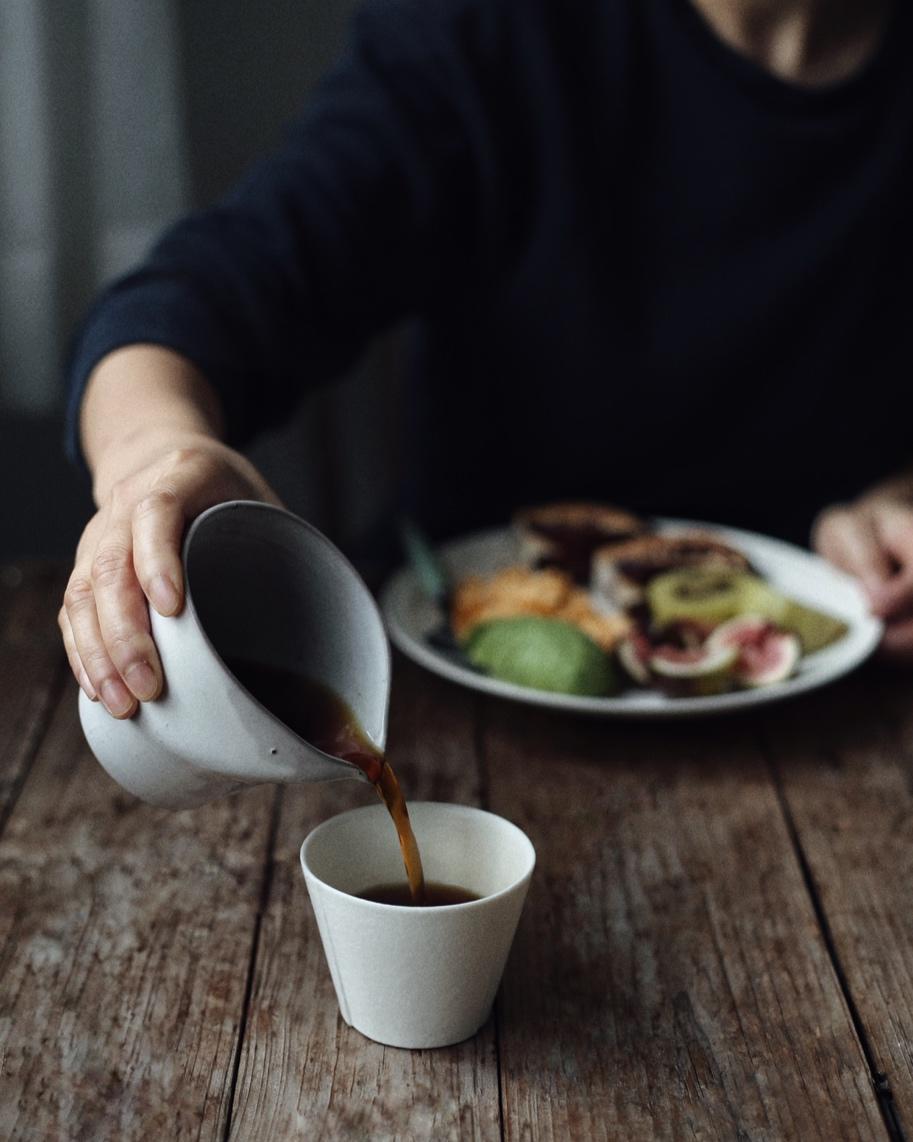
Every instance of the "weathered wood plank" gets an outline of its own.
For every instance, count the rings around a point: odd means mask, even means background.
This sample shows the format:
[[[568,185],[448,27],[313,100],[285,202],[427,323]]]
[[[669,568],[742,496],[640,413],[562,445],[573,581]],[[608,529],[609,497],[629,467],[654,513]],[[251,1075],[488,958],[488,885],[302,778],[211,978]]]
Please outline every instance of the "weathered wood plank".
[[[148,808],[121,792],[96,764],[82,742],[72,693],[66,692],[0,842],[0,1133],[4,1139],[219,1139],[224,1135],[229,1090],[266,852],[272,790],[263,788],[186,813]]]
[[[55,695],[65,669],[65,659],[56,620],[65,581],[64,572],[52,566],[11,567],[0,568],[0,834],[8,810],[18,793],[49,720]]]
[[[884,1138],[885,1132],[861,1052],[811,906],[768,772],[747,720],[665,726],[626,726],[576,722],[492,703],[484,739],[492,807],[528,830],[539,852],[537,873],[497,1008],[506,1137],[520,1139],[795,1139]]]
[[[861,1020],[876,1072],[884,1072],[902,1124],[913,1132],[913,911],[910,886],[913,882],[913,676],[906,672],[871,669],[833,689],[771,716],[765,729],[771,757],[848,986]]]
[[[322,819],[373,799],[369,786],[351,783],[285,789],[270,896],[264,916],[232,1120],[231,1137],[248,1142],[299,1137],[315,1142],[319,1139],[499,1139],[497,1069],[493,1027],[489,1026],[471,1041],[444,1050],[412,1052],[383,1047],[362,1037],[341,1020],[298,861],[298,850],[305,835]],[[479,803],[480,775],[474,740],[474,696],[438,680],[400,659],[396,666],[389,738],[390,756],[408,799]]]

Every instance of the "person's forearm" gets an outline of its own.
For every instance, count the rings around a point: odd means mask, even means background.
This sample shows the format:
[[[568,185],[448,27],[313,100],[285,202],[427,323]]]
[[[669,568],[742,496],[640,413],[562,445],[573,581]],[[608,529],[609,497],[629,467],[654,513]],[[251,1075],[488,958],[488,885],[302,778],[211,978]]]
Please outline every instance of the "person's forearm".
[[[70,667],[89,700],[101,700],[113,717],[131,717],[139,702],[152,701],[161,694],[165,675],[151,631],[149,606],[165,618],[180,613],[185,598],[185,579],[181,556],[182,537],[189,522],[215,503],[242,499],[278,504],[280,499],[249,460],[221,441],[223,417],[218,396],[196,368],[178,354],[151,345],[135,344],[104,356],[91,375],[83,401],[80,424],[84,451],[94,478],[94,492],[98,508],[82,532],[58,620]]]
[[[102,359],[91,374],[81,408],[80,428],[83,450],[92,475],[95,499],[100,505],[117,481],[132,473],[158,452],[200,435],[221,439],[225,422],[219,397],[192,362],[167,348],[146,344],[125,346]]]

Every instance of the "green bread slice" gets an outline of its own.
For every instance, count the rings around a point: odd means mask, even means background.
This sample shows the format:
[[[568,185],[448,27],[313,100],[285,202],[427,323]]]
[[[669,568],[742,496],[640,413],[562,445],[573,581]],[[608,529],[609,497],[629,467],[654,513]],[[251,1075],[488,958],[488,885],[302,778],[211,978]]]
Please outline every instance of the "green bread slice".
[[[653,622],[660,630],[677,622],[694,622],[715,625],[744,614],[756,614],[780,624],[788,601],[764,580],[750,573],[723,568],[686,567],[663,573],[653,578],[646,587],[646,597]]]
[[[786,611],[780,621],[784,628],[794,633],[799,637],[804,654],[810,654],[825,648],[842,638],[848,632],[848,624],[832,615],[822,612],[790,599],[786,599]]]
[[[493,620],[474,629],[464,647],[465,653],[474,666],[496,678],[519,685],[546,691],[581,696],[605,696],[616,689],[613,665],[609,655],[577,628],[561,620],[526,616]]]

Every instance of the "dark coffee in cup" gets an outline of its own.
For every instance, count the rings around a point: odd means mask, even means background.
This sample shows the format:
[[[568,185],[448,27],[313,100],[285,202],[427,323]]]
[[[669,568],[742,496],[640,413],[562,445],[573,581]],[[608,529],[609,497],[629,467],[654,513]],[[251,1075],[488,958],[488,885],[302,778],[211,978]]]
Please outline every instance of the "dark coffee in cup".
[[[300,737],[322,751],[358,766],[373,784],[388,810],[396,827],[408,883],[409,904],[422,906],[428,905],[420,853],[409,819],[407,807],[395,773],[380,751],[368,739],[348,705],[329,688],[286,669],[233,660],[228,665],[236,678],[247,691]]]
[[[423,898],[420,905],[424,907],[437,907],[467,903],[481,899],[479,895],[460,886],[425,880]],[[374,886],[356,894],[361,899],[388,905],[409,906],[413,904],[409,884],[395,883]]]

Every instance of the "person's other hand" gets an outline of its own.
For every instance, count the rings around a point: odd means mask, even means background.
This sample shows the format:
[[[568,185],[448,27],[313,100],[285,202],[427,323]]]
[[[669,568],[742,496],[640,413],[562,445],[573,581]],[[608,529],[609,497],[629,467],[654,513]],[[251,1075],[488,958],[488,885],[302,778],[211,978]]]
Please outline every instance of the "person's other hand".
[[[129,475],[114,482],[82,534],[58,619],[69,663],[78,683],[92,701],[100,699],[114,717],[127,718],[137,710],[137,701],[153,700],[162,692],[163,669],[151,635],[147,601],[163,616],[177,615],[185,599],[180,547],[186,525],[206,508],[229,499],[251,499],[278,504],[280,500],[255,468],[239,453],[206,435],[190,435],[146,455]]]
[[[855,575],[861,582],[870,602],[872,612],[885,622],[885,631],[881,647],[886,656],[896,661],[913,664],[913,503],[901,497],[888,495],[869,495],[849,505],[835,505],[824,510],[815,522],[812,538],[814,548],[837,566]]]

